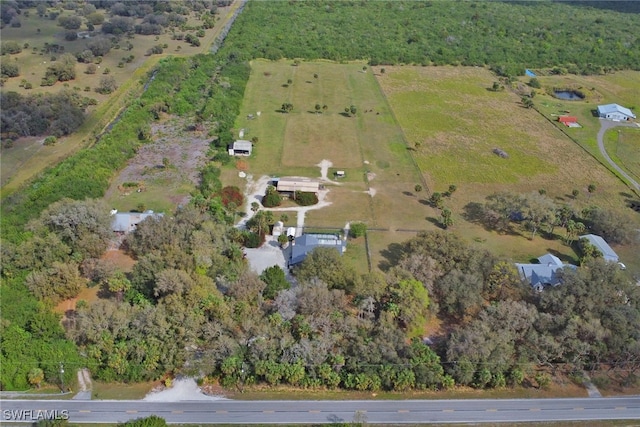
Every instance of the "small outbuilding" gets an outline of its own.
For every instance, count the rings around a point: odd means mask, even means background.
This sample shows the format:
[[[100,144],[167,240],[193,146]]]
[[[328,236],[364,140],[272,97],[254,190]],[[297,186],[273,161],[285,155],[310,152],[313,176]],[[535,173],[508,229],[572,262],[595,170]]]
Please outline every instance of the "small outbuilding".
[[[629,109],[621,106],[617,104],[607,104],[605,105],[599,105],[597,108],[597,112],[599,117],[611,120],[618,121],[628,121],[636,119],[636,115]]]
[[[293,193],[297,191],[303,192],[314,193],[319,193],[320,185],[319,181],[313,179],[302,177],[282,177],[277,180],[276,188],[278,192],[287,193]]]
[[[229,155],[236,156],[250,156],[252,152],[252,142],[245,140],[236,140],[233,144],[229,146],[228,151]]]
[[[569,126],[570,123],[577,123],[577,117],[573,116],[562,115],[564,116],[558,116],[558,121],[566,125],[567,126]]]
[[[581,239],[585,239],[598,250],[602,254],[605,261],[614,262],[616,263],[619,262],[619,257],[615,252],[602,237],[597,235],[591,234],[583,235],[578,237]]]

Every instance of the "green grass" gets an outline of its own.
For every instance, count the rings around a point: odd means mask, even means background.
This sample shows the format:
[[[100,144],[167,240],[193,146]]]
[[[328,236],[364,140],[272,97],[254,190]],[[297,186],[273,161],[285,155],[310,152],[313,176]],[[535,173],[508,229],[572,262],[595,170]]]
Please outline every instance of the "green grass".
[[[307,212],[305,224],[314,227],[342,228],[347,221],[363,221],[373,230],[369,234],[373,268],[379,267],[389,246],[412,237],[416,231],[438,229],[439,211],[425,204],[429,191],[415,194],[414,187],[424,177],[430,191],[445,191],[450,184],[456,184],[459,190],[444,203],[452,210],[455,223],[451,230],[473,244],[513,261],[525,261],[551,251],[570,263],[578,261],[575,252],[561,242],[562,232],[557,229],[555,239],[537,235],[532,241],[528,232],[515,228],[511,234],[498,234],[466,220],[463,214],[466,204],[484,202],[486,196],[499,191],[527,193],[544,189],[557,203],[569,203],[578,211],[591,204],[620,211],[625,209],[626,187],[602,165],[535,110],[521,107],[519,96],[508,90],[501,92],[488,91],[496,77],[486,69],[457,67],[385,67],[385,74],[376,66],[363,73],[361,64],[334,64],[326,62],[304,62],[296,67],[290,62],[254,61],[241,113],[236,123],[236,129],[245,128],[247,138],[257,136],[259,141],[249,162],[249,172],[254,174],[319,176],[317,163],[326,158],[334,163],[331,170],[344,169],[348,177],[329,187],[329,207]],[[585,102],[580,113],[585,119],[584,137],[591,135],[593,142],[600,122],[586,120],[591,107]],[[640,265],[640,256],[630,249],[624,263]],[[358,108],[357,117],[345,117],[340,114],[351,103]],[[294,111],[288,114],[277,112],[283,102],[293,103]],[[498,146],[509,154],[508,160],[498,157],[490,151]],[[597,192],[588,201],[586,194],[589,183],[597,183]],[[329,105],[328,111],[322,114],[312,112],[316,103]],[[619,86],[603,77],[603,85],[611,89]],[[536,103],[552,102],[543,95],[538,95]],[[249,121],[246,116],[261,111],[261,116]],[[570,196],[573,188],[581,192],[575,200]],[[553,111],[570,108],[551,104]],[[623,79],[625,85],[634,79]],[[370,187],[374,197],[366,193]]]
[[[147,382],[127,384],[117,383],[105,383],[97,381],[92,381],[92,398],[99,400],[134,400],[141,399],[150,392],[156,383],[152,382]]]
[[[414,155],[419,166],[432,183],[516,183],[526,177],[554,172],[559,168],[547,159],[535,135],[518,124],[525,120],[536,120],[531,111],[524,110],[517,102],[517,98],[509,92],[487,92],[495,77],[485,70],[470,68],[428,68],[400,67],[379,76],[379,80],[400,123],[409,141],[415,148]],[[509,159],[505,160],[492,153],[493,148],[499,148],[509,153]]]
[[[605,135],[605,147],[609,155],[618,165],[624,169],[633,177],[637,180],[640,180],[640,129],[628,128],[620,128],[609,130]]]

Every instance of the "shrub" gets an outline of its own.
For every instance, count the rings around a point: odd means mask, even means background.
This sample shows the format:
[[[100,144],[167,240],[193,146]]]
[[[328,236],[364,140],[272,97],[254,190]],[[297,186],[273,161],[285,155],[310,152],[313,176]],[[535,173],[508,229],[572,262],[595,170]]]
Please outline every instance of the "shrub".
[[[356,238],[364,236],[366,234],[367,228],[366,224],[365,224],[361,222],[356,222],[358,223],[354,223],[350,224],[350,233],[351,237]]]
[[[318,196],[314,193],[310,193],[306,192],[296,191],[294,199],[297,204],[301,206],[310,206],[318,203]]]
[[[22,48],[19,43],[18,43],[14,41],[5,41],[7,42],[2,42],[0,49],[0,54],[4,55],[7,54],[16,54],[21,52]]]
[[[267,207],[268,208],[280,206],[281,202],[281,198],[279,194],[277,192],[275,193],[270,193],[265,196],[262,201],[263,206]]]
[[[54,136],[49,136],[44,140],[43,144],[46,146],[50,146],[53,145],[57,142],[57,138]]]
[[[219,152],[214,155],[212,159],[215,161],[219,162],[223,165],[227,165],[232,159],[232,155],[231,157],[227,152]]]
[[[244,231],[242,235],[243,245],[248,248],[256,248],[260,247],[262,243],[262,239],[261,236],[256,233],[248,231]]]
[[[3,61],[0,65],[0,73],[2,76],[9,77],[14,77],[19,76],[19,67],[15,64],[11,63],[7,61]]]
[[[221,200],[224,206],[227,207],[232,203],[237,207],[242,206],[244,202],[244,197],[242,193],[237,186],[227,186],[222,189],[221,194]]]

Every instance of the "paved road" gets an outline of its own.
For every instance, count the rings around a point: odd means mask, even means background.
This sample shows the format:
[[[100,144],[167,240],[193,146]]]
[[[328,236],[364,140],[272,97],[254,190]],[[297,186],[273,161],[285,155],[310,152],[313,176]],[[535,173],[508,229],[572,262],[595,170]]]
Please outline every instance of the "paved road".
[[[620,126],[635,127],[636,125],[632,123],[616,122],[604,119],[600,119],[601,125],[600,131],[597,136],[598,146],[601,153],[610,165],[624,177],[636,191],[640,191],[640,184],[635,180],[613,161],[608,154],[605,149],[604,142],[604,135],[606,131],[612,128]]]
[[[193,401],[177,403],[133,401],[96,401],[2,400],[1,422],[6,425],[11,421],[32,422],[39,415],[38,411],[67,411],[71,422],[82,423],[108,422],[115,423],[156,414],[171,423],[232,424],[262,424],[295,423],[316,424],[340,422],[365,421],[369,423],[452,423],[515,422],[585,420],[640,420],[640,396],[613,398],[535,399],[467,400],[347,401],[241,401],[223,400],[212,402]]]

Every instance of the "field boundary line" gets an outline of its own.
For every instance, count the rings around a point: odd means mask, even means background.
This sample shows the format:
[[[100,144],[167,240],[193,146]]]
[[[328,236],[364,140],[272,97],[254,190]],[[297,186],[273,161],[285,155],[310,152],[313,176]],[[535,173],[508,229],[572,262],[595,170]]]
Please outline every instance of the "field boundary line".
[[[386,94],[382,88],[378,79],[374,73],[374,79],[383,98],[397,127],[398,127],[406,148],[408,152],[410,158],[415,168],[419,173],[420,179],[425,190],[428,196],[430,196],[431,192],[425,178],[424,177],[424,173],[418,165],[413,155],[409,149],[409,143],[406,136],[404,129],[400,124],[398,120],[394,110],[391,105]],[[373,75],[373,69],[372,72]]]

